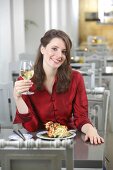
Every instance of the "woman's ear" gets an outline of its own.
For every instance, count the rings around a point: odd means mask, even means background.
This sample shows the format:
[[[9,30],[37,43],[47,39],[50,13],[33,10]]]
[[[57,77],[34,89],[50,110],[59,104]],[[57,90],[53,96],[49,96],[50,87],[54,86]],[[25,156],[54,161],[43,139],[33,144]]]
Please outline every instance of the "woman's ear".
[[[41,46],[40,50],[43,55],[44,53],[44,48],[45,47]]]

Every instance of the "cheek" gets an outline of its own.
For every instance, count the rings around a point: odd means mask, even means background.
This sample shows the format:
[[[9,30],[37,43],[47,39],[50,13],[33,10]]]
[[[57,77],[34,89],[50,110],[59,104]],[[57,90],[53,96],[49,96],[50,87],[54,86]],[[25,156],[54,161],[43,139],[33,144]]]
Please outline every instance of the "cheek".
[[[46,56],[50,57],[51,55],[52,57],[52,52],[48,50],[47,52],[46,50]]]
[[[47,51],[46,51],[43,56],[45,59],[46,60],[48,60],[50,58],[51,54],[51,52]]]
[[[62,62],[65,62],[66,60],[66,56],[63,56],[62,58]]]

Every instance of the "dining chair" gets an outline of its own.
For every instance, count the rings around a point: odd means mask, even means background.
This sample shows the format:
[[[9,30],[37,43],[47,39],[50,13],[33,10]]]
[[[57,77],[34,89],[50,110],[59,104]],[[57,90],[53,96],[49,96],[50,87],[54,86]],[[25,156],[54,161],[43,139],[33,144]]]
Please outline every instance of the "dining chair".
[[[85,84],[86,89],[94,89],[95,87],[95,63],[71,63],[71,67],[74,69],[75,69],[80,72],[83,76]]]
[[[11,81],[7,83],[0,83],[0,123],[2,127],[12,127],[13,115],[15,114],[16,110],[15,103],[13,97],[13,82]]]
[[[87,89],[88,103],[89,118],[90,118],[93,124],[99,131],[104,131],[102,132],[106,133],[107,123],[108,122],[109,110],[110,93],[110,90],[105,90],[105,88],[98,88],[91,90],[92,89]]]
[[[98,52],[94,52],[88,53],[87,51],[86,56],[84,59],[84,62],[87,63],[95,63],[95,74],[96,82],[96,86],[102,86],[102,74],[103,70],[105,70],[107,63],[106,65],[107,61],[106,58],[106,54],[104,53],[103,55],[103,52],[99,53]]]

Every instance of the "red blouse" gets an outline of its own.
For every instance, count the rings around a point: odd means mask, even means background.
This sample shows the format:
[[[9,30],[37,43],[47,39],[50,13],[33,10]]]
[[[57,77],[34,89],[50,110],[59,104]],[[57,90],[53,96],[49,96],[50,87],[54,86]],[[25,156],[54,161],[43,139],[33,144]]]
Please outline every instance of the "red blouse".
[[[29,109],[29,113],[21,114],[20,114],[17,109],[16,116],[14,122],[15,123],[22,123],[23,127],[27,130],[31,132],[36,131],[43,129],[44,129],[44,124],[49,121],[58,122],[63,125],[66,125],[69,129],[72,128],[76,128],[80,130],[83,125],[87,123],[91,123],[88,117],[88,103],[87,96],[85,88],[84,81],[82,76],[78,71],[74,70],[73,72],[72,70],[72,77],[70,85],[68,91],[67,91],[63,93],[56,93],[56,81],[54,84],[52,94],[51,94],[45,89],[42,91],[35,90],[35,93],[32,95],[24,95],[22,96],[27,105]],[[35,89],[33,85],[31,90]]]

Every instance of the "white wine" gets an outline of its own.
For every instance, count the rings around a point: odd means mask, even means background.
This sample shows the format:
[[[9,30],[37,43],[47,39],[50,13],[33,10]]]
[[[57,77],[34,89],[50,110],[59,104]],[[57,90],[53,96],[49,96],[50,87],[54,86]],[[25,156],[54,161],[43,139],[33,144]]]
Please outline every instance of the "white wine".
[[[22,60],[20,64],[20,76],[25,80],[30,80],[33,76],[34,72],[33,68],[34,70],[34,62],[30,60]],[[28,91],[33,89],[30,88],[29,90],[22,93],[24,95],[31,95],[35,93],[32,91]]]
[[[21,69],[21,74],[22,78],[26,80],[30,80],[33,76],[34,72],[34,70],[24,70],[26,71],[22,70]]]

